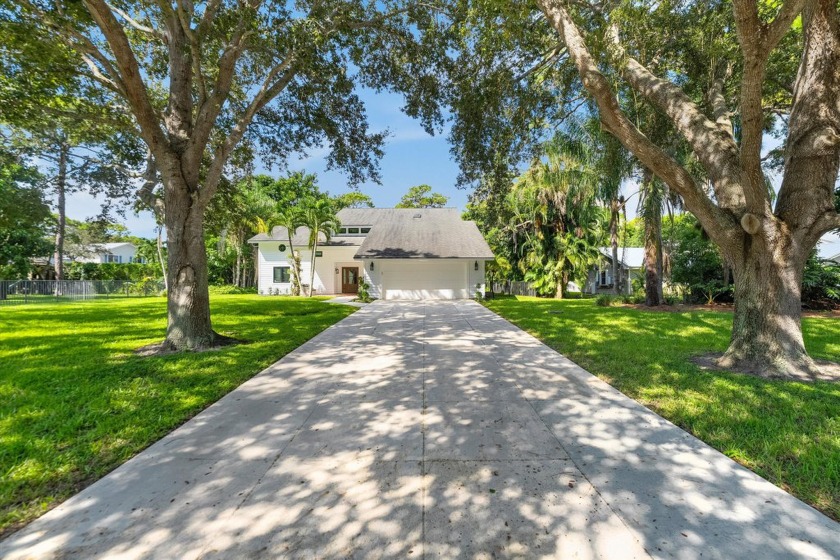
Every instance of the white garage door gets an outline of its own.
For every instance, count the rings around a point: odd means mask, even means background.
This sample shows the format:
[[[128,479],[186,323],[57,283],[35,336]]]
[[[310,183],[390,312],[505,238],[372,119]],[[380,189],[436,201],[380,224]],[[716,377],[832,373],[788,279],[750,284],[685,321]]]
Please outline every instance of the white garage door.
[[[463,261],[433,260],[421,261],[397,261],[385,263],[382,276],[384,299],[388,300],[403,299],[419,300],[424,299],[464,299],[469,297],[467,282],[467,263]]]

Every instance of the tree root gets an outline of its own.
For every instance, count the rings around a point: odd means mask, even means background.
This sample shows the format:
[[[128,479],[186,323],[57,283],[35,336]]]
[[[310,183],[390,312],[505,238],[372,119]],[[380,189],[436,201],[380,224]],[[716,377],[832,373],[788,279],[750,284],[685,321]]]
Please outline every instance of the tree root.
[[[694,357],[691,361],[705,370],[718,371],[725,371],[768,379],[808,382],[821,381],[840,382],[840,364],[822,360],[814,360],[806,355],[803,360],[768,359],[759,361],[747,359],[739,359],[728,353],[712,353]]]
[[[248,342],[219,334],[214,331],[212,343],[193,348],[183,348],[168,340],[152,344],[139,348],[134,351],[135,354],[143,357],[168,355],[183,352],[201,352],[215,350],[228,346],[239,344],[245,344]]]

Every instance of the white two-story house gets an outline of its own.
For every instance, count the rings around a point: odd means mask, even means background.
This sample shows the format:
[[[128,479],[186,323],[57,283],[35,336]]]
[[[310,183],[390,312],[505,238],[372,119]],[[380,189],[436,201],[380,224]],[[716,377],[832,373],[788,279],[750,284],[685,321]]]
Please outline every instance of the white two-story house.
[[[361,279],[368,283],[371,297],[383,299],[469,299],[485,288],[485,262],[495,257],[474,222],[463,220],[456,208],[426,209],[376,208],[372,209],[344,209],[337,214],[342,227],[328,241],[321,235],[316,252],[314,294],[356,294]],[[291,249],[285,228],[275,227],[270,234],[260,234],[248,240],[258,247],[258,289],[261,294],[291,293]],[[302,265],[302,283],[308,285],[310,281],[312,251],[308,245],[309,230],[303,226],[293,235],[292,244],[300,256]]]

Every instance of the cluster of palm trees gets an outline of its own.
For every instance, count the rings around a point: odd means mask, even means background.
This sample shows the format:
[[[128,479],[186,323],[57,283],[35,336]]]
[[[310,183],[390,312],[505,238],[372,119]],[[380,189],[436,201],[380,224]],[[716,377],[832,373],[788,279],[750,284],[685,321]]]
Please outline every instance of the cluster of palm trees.
[[[256,226],[259,233],[270,233],[274,227],[279,226],[286,229],[288,238],[288,251],[292,258],[291,277],[292,295],[302,295],[304,285],[301,281],[301,261],[300,254],[294,247],[294,236],[300,227],[305,227],[309,229],[308,247],[311,251],[311,257],[310,278],[305,295],[312,297],[313,292],[315,271],[315,263],[321,233],[328,242],[340,226],[335,205],[330,198],[304,198],[299,204],[278,208],[274,214],[266,219],[258,218]]]
[[[646,275],[645,286],[648,305],[658,305],[662,299],[662,213],[679,202],[611,136],[605,133],[596,117],[582,120],[569,120],[543,148],[541,156],[510,186],[494,216],[482,221],[480,205],[472,207],[479,213],[473,217],[484,224],[485,231],[496,231],[489,238],[496,254],[499,277],[515,277],[515,268],[541,295],[563,297],[570,280],[582,285],[590,269],[602,260],[601,246],[611,249],[613,289],[618,294],[630,279],[621,276],[619,246],[627,241],[620,239],[626,218],[626,206],[630,198],[639,195],[639,214],[645,226]],[[621,193],[622,183],[634,177],[639,178],[639,191],[626,198]]]
[[[621,182],[628,175],[630,163],[620,146],[599,130],[597,121],[570,122],[565,129],[544,146],[543,157],[536,161],[514,184],[503,201],[508,215],[501,229],[512,244],[511,255],[525,277],[540,294],[562,297],[570,280],[582,284],[589,269],[601,259],[600,248],[608,244],[618,247],[618,231],[625,201],[620,195]]]

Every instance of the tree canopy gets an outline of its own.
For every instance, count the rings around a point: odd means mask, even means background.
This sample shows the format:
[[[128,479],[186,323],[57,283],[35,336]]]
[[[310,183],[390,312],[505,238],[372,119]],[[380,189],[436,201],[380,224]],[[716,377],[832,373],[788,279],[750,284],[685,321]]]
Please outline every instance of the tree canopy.
[[[46,238],[50,219],[49,209],[38,186],[42,178],[36,168],[25,165],[12,155],[6,152],[0,152],[0,279],[17,279],[25,277],[30,268],[30,258],[35,257],[42,257],[48,254],[50,245]]]
[[[407,193],[403,196],[395,208],[440,208],[445,207],[448,201],[448,197],[440,193],[432,192],[432,187],[425,184],[421,184],[410,188]]]
[[[578,110],[598,115],[602,126],[685,203],[719,247],[734,273],[736,306],[730,347],[719,362],[722,367],[757,368],[771,375],[813,378],[818,368],[806,353],[800,325],[802,275],[809,253],[823,234],[840,226],[834,197],[840,158],[840,22],[835,0],[787,0],[770,4],[746,0],[704,3],[583,3],[560,0],[538,0],[534,3],[472,2],[453,23],[460,29],[457,62],[453,67],[454,151],[462,165],[464,181],[509,174],[512,166],[530,157],[538,143]],[[781,165],[781,184],[777,194],[767,187],[773,157],[762,157],[764,135],[774,132],[782,137],[783,147],[774,154]],[[641,118],[640,104],[661,118]],[[690,158],[677,157],[676,151],[690,152]]]
[[[355,92],[357,86],[403,93],[406,113],[419,118],[430,132],[441,120],[438,108],[440,79],[434,63],[446,58],[446,43],[437,39],[439,21],[427,6],[408,1],[365,2],[360,0],[337,0],[291,4],[277,0],[217,0],[182,2],[84,0],[68,4],[42,0],[0,0],[0,18],[18,29],[26,47],[19,52],[37,54],[55,44],[68,53],[69,64],[42,68],[46,79],[66,83],[70,73],[83,89],[97,92],[97,101],[130,118],[134,130],[149,149],[140,196],[166,225],[168,254],[168,322],[166,346],[177,349],[206,348],[220,339],[212,329],[209,306],[207,256],[203,241],[203,216],[227,172],[235,185],[233,160],[248,161],[259,155],[264,163],[284,165],[289,156],[327,145],[327,167],[344,169],[351,184],[378,177],[377,163],[387,131],[370,131],[364,105]]]

